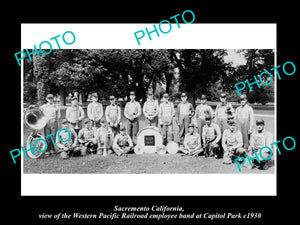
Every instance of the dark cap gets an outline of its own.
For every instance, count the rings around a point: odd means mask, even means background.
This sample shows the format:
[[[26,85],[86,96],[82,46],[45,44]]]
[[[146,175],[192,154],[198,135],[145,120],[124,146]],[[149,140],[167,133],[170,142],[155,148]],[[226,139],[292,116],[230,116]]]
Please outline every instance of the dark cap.
[[[234,119],[228,119],[227,121],[228,125],[234,125],[236,123]]]
[[[91,120],[87,118],[84,120],[84,124],[88,124],[86,123],[91,122]]]
[[[115,98],[112,94],[109,98],[110,100],[114,100]]]
[[[193,127],[194,129],[194,124],[190,124],[189,123],[188,128]]]
[[[202,94],[200,97],[200,99],[206,99],[206,95]]]
[[[256,121],[256,125],[264,125],[265,124],[264,120],[260,119],[259,119],[257,120]]]
[[[75,96],[71,98],[72,102],[73,100],[77,100],[79,99]]]
[[[98,98],[98,97],[97,93],[94,93],[90,96],[93,97]]]
[[[208,121],[212,119],[210,115],[208,114],[205,115],[205,120]]]
[[[48,94],[46,97],[46,99],[53,99],[54,98],[53,94]]]
[[[68,123],[70,122],[66,119],[63,119],[61,122],[63,124]]]
[[[132,91],[131,90],[130,95],[135,95],[135,93],[136,92]]]

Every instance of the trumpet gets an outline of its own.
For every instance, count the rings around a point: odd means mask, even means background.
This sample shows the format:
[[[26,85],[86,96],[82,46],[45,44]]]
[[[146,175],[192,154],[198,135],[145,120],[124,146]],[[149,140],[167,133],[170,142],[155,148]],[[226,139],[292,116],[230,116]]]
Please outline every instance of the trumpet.
[[[75,128],[73,129],[77,130],[81,129],[79,127],[79,122],[78,121],[79,117],[78,112],[79,114],[79,108],[77,104],[76,111],[76,121]]]

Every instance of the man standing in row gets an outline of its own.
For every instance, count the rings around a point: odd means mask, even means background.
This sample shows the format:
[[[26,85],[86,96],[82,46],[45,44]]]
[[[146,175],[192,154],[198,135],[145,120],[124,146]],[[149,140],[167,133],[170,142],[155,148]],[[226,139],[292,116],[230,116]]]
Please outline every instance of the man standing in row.
[[[168,93],[165,93],[163,96],[162,102],[159,107],[159,114],[158,118],[159,120],[159,124],[161,128],[163,136],[163,143],[165,146],[168,142],[173,140],[173,119],[175,115],[175,111],[173,103],[169,101],[169,97]]]
[[[241,131],[243,138],[243,147],[246,149],[248,149],[249,143],[249,137],[252,131],[254,122],[254,115],[253,108],[247,104],[247,99],[246,95],[241,95],[240,100],[240,104],[241,104],[236,110],[236,117],[237,129]]]
[[[52,133],[56,133],[58,128],[58,121],[61,115],[60,112],[59,108],[54,104],[54,98],[52,94],[48,94],[46,97],[46,99],[47,103],[41,106],[40,108],[47,118],[49,120],[44,128],[44,135],[46,136]],[[48,146],[48,147],[45,153],[46,155],[53,154],[55,149],[53,144],[49,137],[47,137],[46,139]]]
[[[107,106],[105,110],[105,118],[107,122],[111,128],[114,135],[115,137],[119,131],[120,124],[121,120],[121,107],[116,104],[116,100],[114,96],[112,95],[109,97],[110,101],[110,105]]]
[[[98,102],[98,97],[96,93],[93,93],[91,97],[92,101],[92,102],[88,104],[87,108],[87,112],[88,118],[92,121],[93,125],[93,126],[97,128],[99,125],[101,117],[102,119],[103,113],[103,109],[102,104]]]
[[[176,118],[177,123],[179,126],[179,139],[180,143],[182,143],[186,133],[188,132],[188,127],[191,122],[191,119],[195,113],[193,105],[187,101],[187,97],[186,93],[182,93],[181,95],[181,99],[182,101],[178,104],[177,109]]]
[[[197,121],[198,127],[198,132],[201,137],[202,137],[202,133],[203,127],[205,124],[205,115],[210,115],[212,119],[214,117],[214,113],[211,107],[206,103],[207,99],[205,95],[201,95],[200,99],[200,103],[196,108],[195,112],[195,116]]]
[[[143,108],[143,112],[145,116],[145,125],[148,126],[156,126],[157,128],[158,121],[158,117],[157,119],[159,108],[159,106],[157,100],[154,100],[153,96],[153,92],[151,91],[149,91],[148,94],[148,98],[146,102],[144,104]]]
[[[83,120],[85,115],[84,111],[81,106],[78,105],[78,99],[77,97],[73,97],[71,103],[71,107],[68,107],[66,111],[66,118],[70,123],[73,127],[74,130],[78,133],[78,132],[82,127],[82,120]]]
[[[228,129],[227,120],[234,117],[234,110],[231,104],[227,102],[226,95],[225,93],[221,93],[220,98],[220,100],[221,102],[217,104],[215,112],[215,120],[216,124],[220,127],[221,132],[223,135],[224,130]]]
[[[132,139],[135,144],[136,142],[136,138],[139,128],[139,123],[138,118],[141,114],[141,106],[139,102],[135,101],[135,93],[136,92],[132,91],[130,93],[130,101],[126,103],[124,111],[124,114],[127,119],[127,132],[130,136]]]

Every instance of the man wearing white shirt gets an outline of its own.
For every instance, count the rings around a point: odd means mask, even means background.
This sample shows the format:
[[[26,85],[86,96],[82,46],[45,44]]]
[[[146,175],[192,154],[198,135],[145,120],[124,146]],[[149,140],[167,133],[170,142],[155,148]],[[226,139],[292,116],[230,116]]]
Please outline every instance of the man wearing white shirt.
[[[135,101],[135,93],[136,92],[132,91],[130,93],[130,101],[126,103],[124,111],[124,114],[127,119],[127,132],[133,141],[135,144],[136,142],[136,138],[139,128],[139,122],[138,118],[141,114],[141,106],[139,102]]]
[[[44,128],[44,135],[46,136],[52,133],[56,133],[58,128],[58,121],[61,115],[60,116],[60,111],[58,107],[54,104],[54,97],[52,94],[48,94],[46,98],[47,102],[47,103],[41,106],[40,108],[48,119],[48,121],[45,127]],[[54,146],[51,140],[49,138],[51,137],[47,137],[46,139],[48,146],[48,147],[45,153],[47,155],[52,154],[56,151],[55,150]]]

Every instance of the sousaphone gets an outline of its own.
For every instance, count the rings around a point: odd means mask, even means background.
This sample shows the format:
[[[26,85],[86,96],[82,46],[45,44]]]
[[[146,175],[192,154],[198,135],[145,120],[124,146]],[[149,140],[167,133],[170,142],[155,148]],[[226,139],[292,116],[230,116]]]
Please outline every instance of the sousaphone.
[[[35,147],[36,147],[40,150],[47,148],[47,147],[44,141],[38,141],[36,145],[37,146],[34,146],[35,141],[40,138],[45,139],[45,138],[41,133],[37,132],[42,129],[47,125],[48,120],[45,114],[37,107],[33,105],[32,105],[25,109],[24,112],[24,122],[26,126],[32,130],[32,131],[27,139],[26,144],[26,148],[25,150],[30,148],[32,146],[33,150],[34,149],[34,154],[32,151],[28,151],[24,154],[26,154],[31,158],[39,158],[44,152],[45,151],[42,152],[35,150]]]

